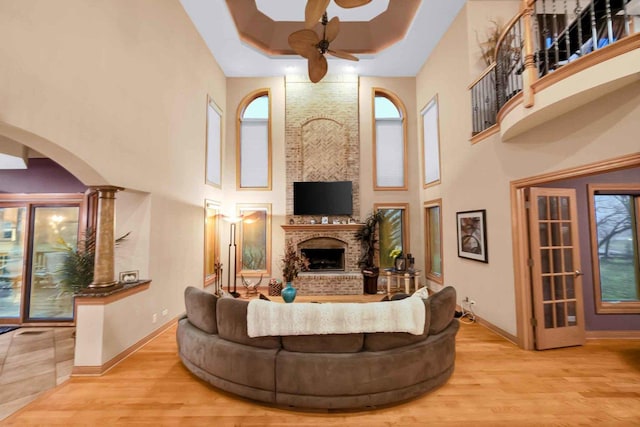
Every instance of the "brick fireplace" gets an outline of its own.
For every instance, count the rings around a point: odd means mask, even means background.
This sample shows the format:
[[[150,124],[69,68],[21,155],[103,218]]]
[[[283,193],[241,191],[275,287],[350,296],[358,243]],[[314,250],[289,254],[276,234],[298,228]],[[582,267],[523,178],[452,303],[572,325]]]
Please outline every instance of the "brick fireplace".
[[[299,253],[308,250],[332,250],[341,252],[341,257],[343,261],[342,269],[330,268],[326,269],[320,268],[307,272],[300,273],[295,282],[295,286],[301,295],[354,295],[363,293],[363,281],[358,264],[360,253],[360,243],[354,235],[363,226],[359,224],[294,224],[282,226],[285,231],[285,238],[293,243]]]
[[[336,218],[344,224],[311,224],[311,218],[318,222],[321,216],[293,216],[293,183],[300,181],[351,181],[353,186],[353,217],[358,218],[360,214],[360,149],[358,104],[359,100],[359,81],[356,75],[328,75],[320,83],[312,84],[306,76],[287,76],[285,82],[286,87],[285,142],[287,191],[286,206],[286,222],[295,224],[284,225],[285,239],[292,241],[299,254],[302,249],[315,256],[319,268],[298,275],[295,285],[301,295],[326,295],[335,294],[350,295],[363,293],[363,281],[358,264],[360,253],[360,243],[354,236],[362,226],[358,224],[345,224],[350,216],[330,217],[332,223]]]

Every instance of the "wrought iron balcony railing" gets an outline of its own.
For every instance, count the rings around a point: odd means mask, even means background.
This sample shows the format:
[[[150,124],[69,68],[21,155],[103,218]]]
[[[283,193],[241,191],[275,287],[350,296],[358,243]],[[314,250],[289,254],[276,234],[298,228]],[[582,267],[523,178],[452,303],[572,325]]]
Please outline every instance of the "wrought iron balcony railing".
[[[472,107],[473,136],[495,125],[501,108],[511,99],[523,91],[527,92],[534,81],[548,75],[580,58],[607,47],[615,42],[640,30],[640,0],[523,0],[522,11],[508,23],[496,45],[494,63],[470,86]],[[525,101],[525,106],[531,106],[533,101]]]

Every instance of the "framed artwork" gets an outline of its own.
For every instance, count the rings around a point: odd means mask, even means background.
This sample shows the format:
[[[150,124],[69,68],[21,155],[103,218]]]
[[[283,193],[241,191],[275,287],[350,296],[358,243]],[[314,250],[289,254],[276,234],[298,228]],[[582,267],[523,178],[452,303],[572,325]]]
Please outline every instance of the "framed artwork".
[[[488,263],[487,243],[486,222],[486,210],[477,210],[473,211],[456,212],[457,233],[458,247],[458,256],[486,263]]]
[[[131,270],[133,271],[128,271],[120,272],[119,277],[119,281],[122,283],[133,283],[138,282],[139,278],[139,274],[138,270]]]

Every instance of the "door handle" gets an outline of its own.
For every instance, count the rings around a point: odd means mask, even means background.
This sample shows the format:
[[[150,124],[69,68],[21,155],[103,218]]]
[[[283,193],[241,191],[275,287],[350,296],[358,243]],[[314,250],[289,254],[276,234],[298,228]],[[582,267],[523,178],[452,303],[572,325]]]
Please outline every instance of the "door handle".
[[[574,273],[576,277],[582,276],[584,274],[579,270],[575,270],[575,272]]]

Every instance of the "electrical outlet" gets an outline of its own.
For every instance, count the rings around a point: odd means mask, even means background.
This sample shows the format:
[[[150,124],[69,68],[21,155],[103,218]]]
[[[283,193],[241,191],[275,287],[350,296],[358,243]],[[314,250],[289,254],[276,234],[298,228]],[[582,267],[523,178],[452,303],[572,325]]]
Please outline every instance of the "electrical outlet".
[[[167,316],[168,314],[168,308],[167,310],[166,308],[162,310],[162,316]]]
[[[152,323],[156,323],[157,321],[157,313],[153,313],[152,318]]]

